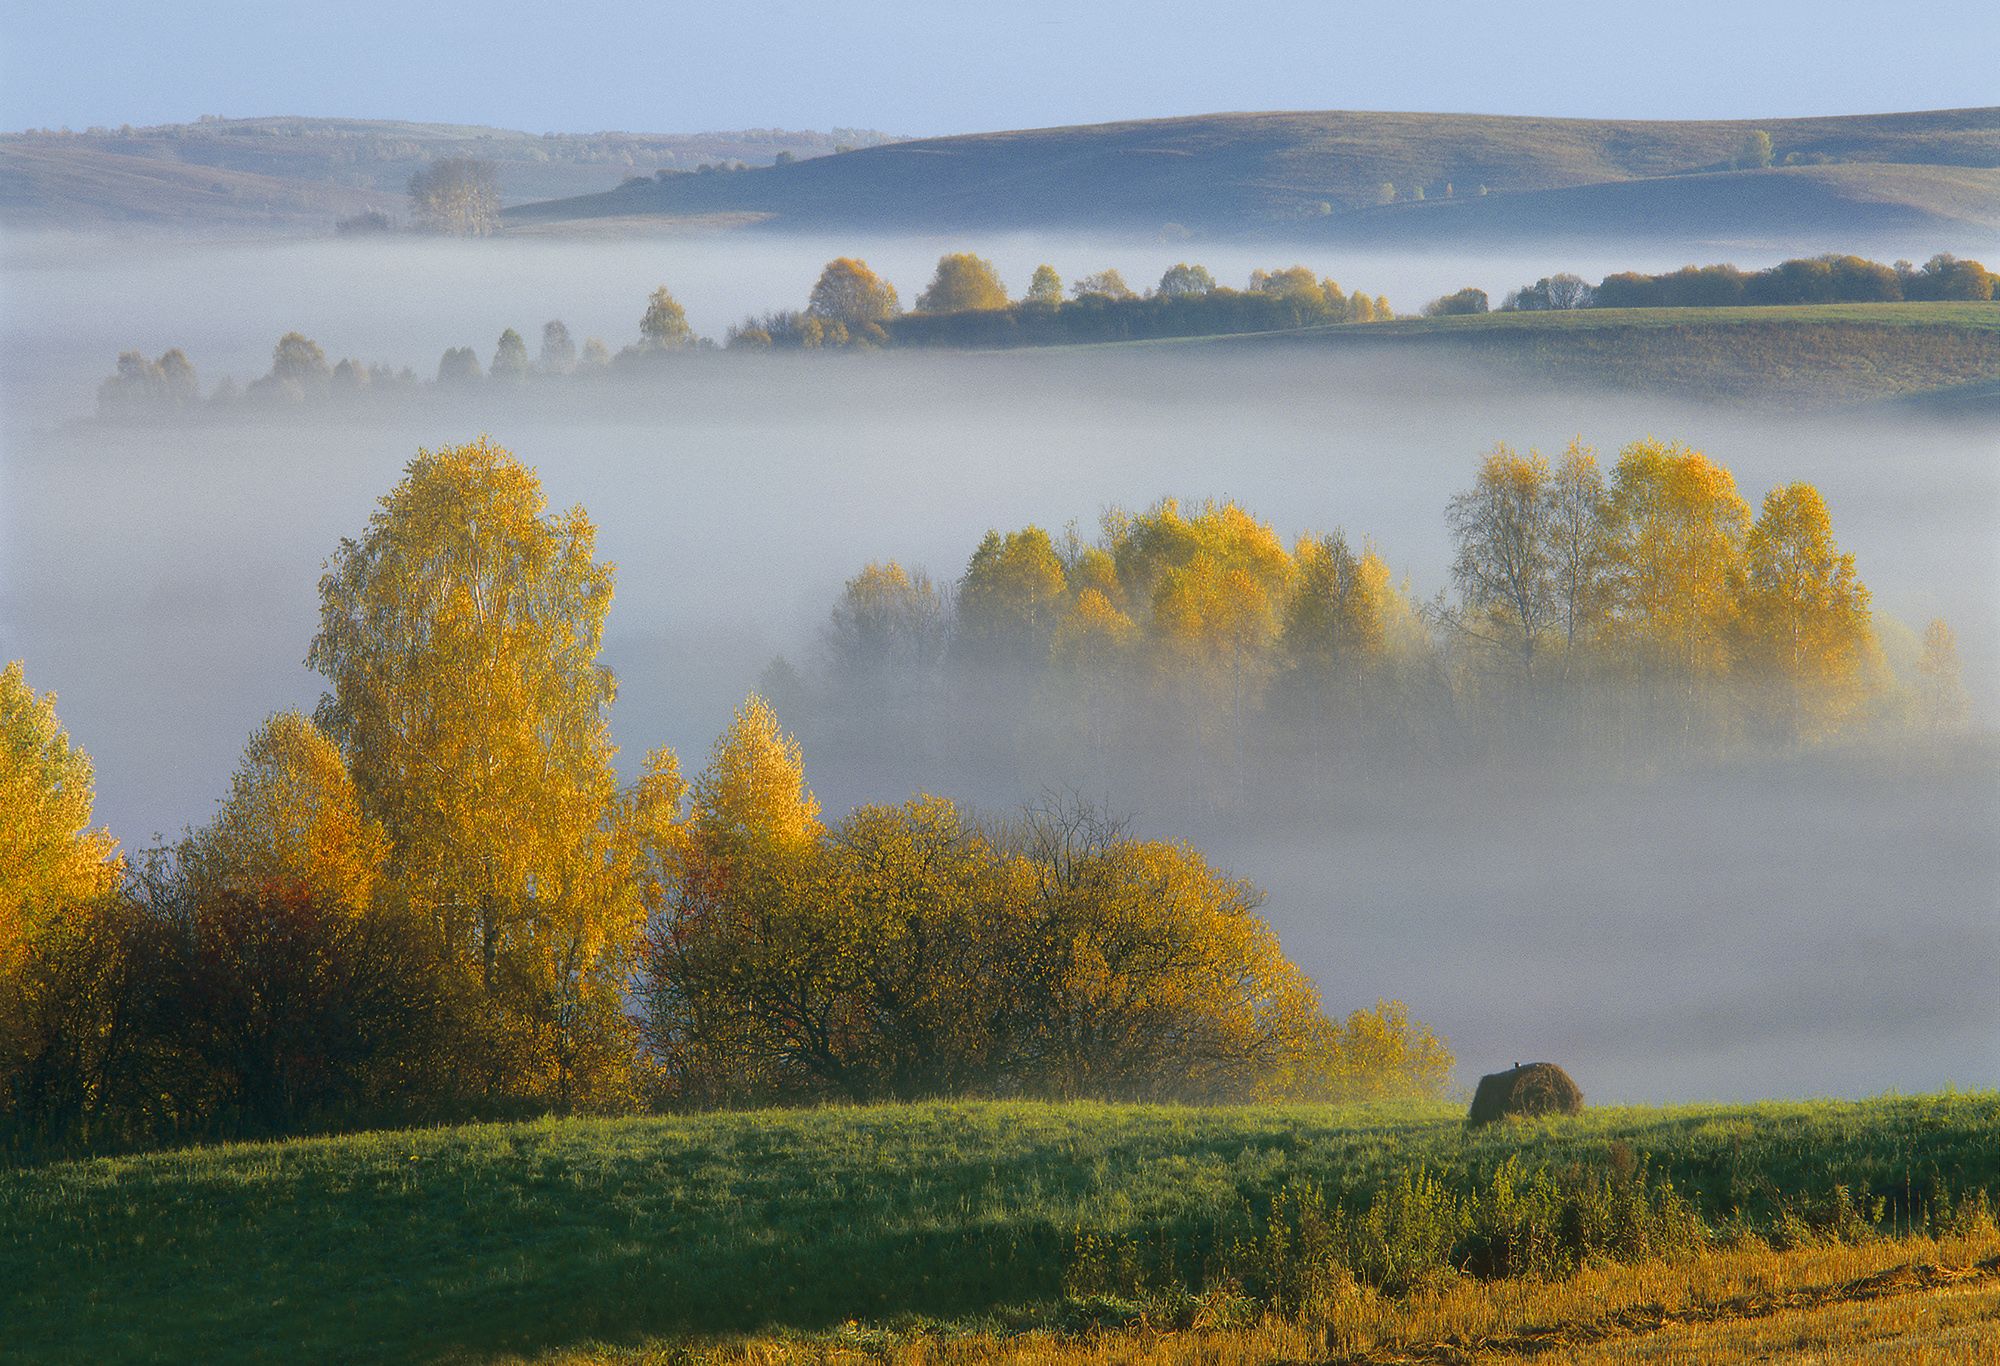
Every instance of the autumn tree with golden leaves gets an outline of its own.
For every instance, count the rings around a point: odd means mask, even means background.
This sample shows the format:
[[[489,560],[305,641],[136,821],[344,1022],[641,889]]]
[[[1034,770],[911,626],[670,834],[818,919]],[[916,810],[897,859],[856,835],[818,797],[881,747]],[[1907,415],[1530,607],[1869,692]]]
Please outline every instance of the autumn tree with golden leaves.
[[[27,683],[22,662],[13,661],[0,670],[0,975],[15,961],[40,921],[107,893],[121,873],[116,841],[104,829],[92,826],[95,775],[88,755],[71,743],[56,714],[54,692],[37,695]]]
[[[1787,742],[1823,740],[1861,710],[1873,687],[1880,660],[1870,621],[1869,592],[1858,577],[1854,556],[1835,546],[1828,510],[1819,492],[1810,484],[1794,483],[1768,493],[1744,544],[1744,601],[1740,622],[1742,662],[1755,680],[1765,721]]]
[[[465,445],[420,452],[357,539],[342,542],[321,582],[321,624],[307,659],[331,684],[317,721],[342,748],[365,811],[381,822],[392,846],[388,872],[404,898],[427,915],[451,965],[468,1028],[466,1071],[486,1093],[569,1101],[593,1087],[617,1089],[620,1049],[585,1045],[627,1030],[618,992],[639,930],[637,903],[621,870],[630,843],[614,825],[619,804],[607,721],[614,680],[596,658],[612,590],[612,567],[595,559],[595,529],[581,508],[551,515],[535,473],[483,437]],[[577,1074],[586,1054],[605,1063],[588,1077]]]
[[[915,307],[918,312],[935,313],[994,310],[1007,307],[1009,302],[1005,287],[991,261],[969,253],[955,253],[939,258],[933,279],[917,300]]]

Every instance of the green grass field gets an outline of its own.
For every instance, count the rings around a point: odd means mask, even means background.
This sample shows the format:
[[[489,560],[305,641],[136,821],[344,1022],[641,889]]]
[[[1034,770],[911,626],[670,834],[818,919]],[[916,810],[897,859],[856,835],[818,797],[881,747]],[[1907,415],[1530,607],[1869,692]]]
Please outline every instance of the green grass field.
[[[1972,394],[2000,379],[2000,303],[1885,303],[1716,308],[1601,309],[1536,313],[1491,313],[1131,345],[1257,346],[1266,345],[1319,346],[1362,356],[1400,350],[1414,356],[1466,361],[1526,380],[1565,387],[1579,385],[1782,408],[1838,407],[1959,390]]]
[[[1079,1231],[1125,1238],[1199,1237],[1301,1176],[1359,1203],[1394,1175],[1421,1165],[1453,1185],[1480,1181],[1510,1155],[1553,1169],[1606,1162],[1620,1143],[1693,1195],[1704,1216],[1768,1215],[1776,1195],[1827,1192],[1835,1181],[1880,1195],[2000,1188],[2000,1093],[1827,1103],[1591,1110],[1583,1118],[1465,1131],[1456,1108],[1172,1108],[1026,1104],[962,1104],[470,1126],[31,1165],[0,1173],[0,1354],[11,1360],[473,1360],[554,1352],[573,1345],[835,1330],[845,1323],[967,1331],[1062,1326],[1077,1310],[1064,1301],[1064,1268]]]
[[[1498,312],[1430,318],[1406,318],[1372,325],[1373,334],[1393,336],[1475,334],[1515,330],[1533,334],[1730,327],[1865,325],[1872,327],[2000,334],[2000,304],[1972,302],[1895,302],[1692,308],[1600,308],[1544,312]],[[1343,328],[1311,329],[1316,336],[1342,334]]]

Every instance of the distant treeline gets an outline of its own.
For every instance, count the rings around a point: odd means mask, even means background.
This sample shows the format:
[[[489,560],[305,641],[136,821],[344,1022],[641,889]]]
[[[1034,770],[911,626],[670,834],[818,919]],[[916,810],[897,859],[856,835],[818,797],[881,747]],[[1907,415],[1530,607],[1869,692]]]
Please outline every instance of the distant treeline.
[[[276,343],[270,371],[242,387],[227,377],[204,396],[195,367],[180,347],[152,359],[137,350],[124,352],[99,390],[100,416],[142,418],[250,403],[350,402],[430,390],[461,391],[484,383],[509,387],[560,379],[645,375],[663,360],[700,351],[847,350],[1055,345],[1253,333],[1392,320],[1397,316],[1385,296],[1344,288],[1303,265],[1253,271],[1244,289],[1223,286],[1200,264],[1178,263],[1142,294],[1112,268],[1064,283],[1052,265],[1038,266],[1023,296],[1011,298],[990,261],[961,252],[940,258],[931,282],[907,312],[895,287],[856,257],[828,262],[802,310],[782,310],[746,319],[728,330],[723,346],[692,331],[681,305],[664,285],[648,295],[635,341],[614,352],[599,338],[578,341],[562,320],[546,322],[534,357],[520,331],[506,328],[486,366],[472,346],[447,348],[430,380],[412,370],[349,358],[332,363],[317,342],[296,331]],[[1920,268],[1837,255],[1791,260],[1755,273],[1729,265],[1690,266],[1662,275],[1616,274],[1593,286],[1571,273],[1545,277],[1506,296],[1501,311],[1992,299],[1995,279],[1980,263],[1939,253]],[[1427,303],[1426,316],[1489,312],[1486,291],[1471,286]]]
[[[1607,277],[1594,287],[1570,272],[1544,277],[1507,294],[1498,311],[1557,311],[1587,308],[1652,308],[1766,306],[1837,303],[1965,301],[1992,301],[1997,278],[1980,263],[1940,252],[1920,267],[1904,259],[1888,265],[1852,255],[1833,254],[1788,260],[1763,270],[1747,271],[1731,264],[1689,265],[1667,273],[1622,272]],[[1423,310],[1427,316],[1489,312],[1489,299],[1484,290],[1469,287],[1431,301]]]
[[[991,263],[967,253],[943,257],[914,311],[904,312],[896,289],[858,258],[828,262],[803,309],[775,311],[728,329],[729,351],[868,349],[896,346],[995,346],[1094,342],[1267,331],[1394,318],[1387,297],[1347,291],[1303,266],[1254,271],[1243,291],[1221,286],[1201,265],[1177,264],[1141,295],[1113,268],[1076,279],[1067,292],[1053,266],[1039,265],[1021,299],[1011,300]],[[299,331],[285,334],[274,347],[271,370],[243,387],[227,377],[204,395],[194,364],[178,346],[153,359],[136,350],[120,353],[115,370],[99,387],[100,416],[143,418],[251,403],[291,404],[359,400],[427,390],[461,390],[484,382],[507,387],[549,380],[644,374],[664,358],[720,348],[691,329],[682,306],[663,285],[648,295],[635,341],[614,352],[599,338],[577,339],[560,319],[544,324],[536,356],[513,327],[503,332],[487,365],[470,345],[447,348],[430,380],[412,370],[347,358],[331,363],[321,345]]]

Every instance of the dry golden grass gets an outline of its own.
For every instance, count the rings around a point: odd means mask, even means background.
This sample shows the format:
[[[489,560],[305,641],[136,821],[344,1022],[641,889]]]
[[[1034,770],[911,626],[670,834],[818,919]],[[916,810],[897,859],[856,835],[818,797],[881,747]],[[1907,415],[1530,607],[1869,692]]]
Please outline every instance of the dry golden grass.
[[[1336,1302],[1321,1322],[1233,1321],[1239,1308],[1218,1297],[1204,1307],[1192,1329],[1166,1330],[1141,1326],[1084,1335],[902,1335],[850,1325],[846,1332],[808,1338],[761,1338],[699,1348],[667,1343],[567,1350],[537,1359],[546,1366],[583,1366],[587,1363],[702,1363],[707,1366],[844,1366],[866,1362],[910,1366],[965,1366],[977,1362],[1079,1366],[1265,1366],[1272,1363],[1484,1363],[1531,1359],[1551,1366],[1808,1361],[2000,1363],[2000,1234],[1988,1230],[1967,1238],[1883,1240],[1776,1252],[1755,1241],[1683,1262],[1601,1266],[1558,1282],[1461,1280],[1438,1293],[1391,1300],[1359,1286]]]

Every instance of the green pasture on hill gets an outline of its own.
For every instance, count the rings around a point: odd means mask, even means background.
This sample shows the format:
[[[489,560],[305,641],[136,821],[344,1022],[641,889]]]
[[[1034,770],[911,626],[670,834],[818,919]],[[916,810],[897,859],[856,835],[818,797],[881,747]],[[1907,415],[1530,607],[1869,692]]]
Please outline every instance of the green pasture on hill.
[[[1711,308],[1598,309],[1420,318],[1134,345],[1229,346],[1283,345],[1324,347],[1330,355],[1399,353],[1468,363],[1531,382],[1655,393],[1667,396],[1780,408],[1830,408],[1932,394],[2000,381],[2000,303],[1927,302]]]
[[[1420,1166],[1456,1185],[1479,1181],[1510,1155],[1555,1170],[1611,1161],[1617,1144],[1692,1194],[1710,1219],[1767,1209],[1780,1193],[1828,1191],[1835,1181],[1876,1194],[2000,1187],[2000,1094],[1811,1103],[1594,1110],[1581,1118],[1466,1130],[1456,1108],[1185,1108],[1013,1103],[941,1104],[624,1119],[571,1119],[390,1132],[18,1166],[0,1173],[0,1356],[14,1360],[426,1360],[534,1353],[578,1342],[829,1328],[846,1322],[999,1326],[1063,1322],[1063,1265],[1078,1234],[1199,1237],[1301,1176],[1364,1204],[1390,1176]]]
[[[1375,335],[1443,335],[1511,330],[1576,332],[1728,326],[1822,326],[1840,324],[2000,333],[2000,303],[1968,302],[1895,302],[1716,307],[1643,308],[1602,308],[1533,312],[1493,312],[1432,318],[1409,318],[1371,325]],[[1330,334],[1339,328],[1312,329],[1313,334]]]

